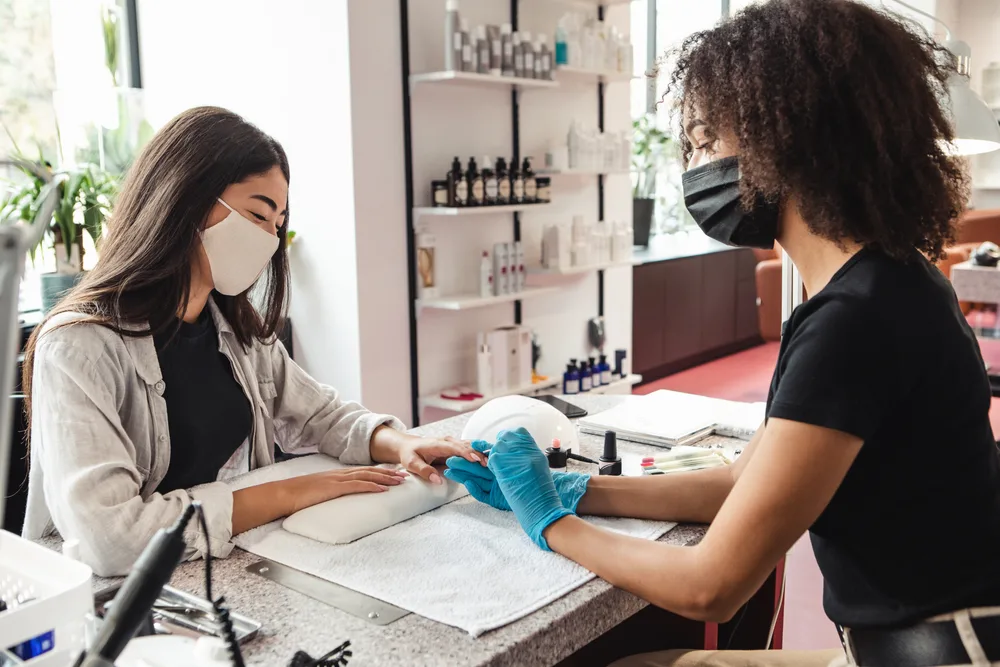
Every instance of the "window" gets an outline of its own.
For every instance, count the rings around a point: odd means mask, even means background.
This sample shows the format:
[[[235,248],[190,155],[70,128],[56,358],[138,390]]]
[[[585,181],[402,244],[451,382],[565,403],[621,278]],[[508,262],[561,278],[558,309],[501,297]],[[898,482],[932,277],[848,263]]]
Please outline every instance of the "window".
[[[56,171],[93,163],[114,177],[120,177],[153,130],[144,121],[141,91],[128,86],[138,78],[129,56],[132,50],[128,32],[128,0],[0,0],[0,24],[6,26],[0,47],[0,156],[19,152],[28,160],[48,162]],[[40,307],[39,274],[58,269],[49,238],[27,267],[21,302],[22,311]],[[0,204],[26,180],[18,171],[4,170]],[[83,269],[90,268],[96,260],[96,251],[89,235],[83,234]],[[77,223],[82,222],[82,211],[77,211]]]

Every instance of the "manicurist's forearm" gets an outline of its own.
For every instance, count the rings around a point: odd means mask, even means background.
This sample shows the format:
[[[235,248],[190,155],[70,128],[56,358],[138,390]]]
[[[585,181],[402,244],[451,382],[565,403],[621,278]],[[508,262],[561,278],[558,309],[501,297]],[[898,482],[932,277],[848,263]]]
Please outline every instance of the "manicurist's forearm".
[[[647,519],[686,522],[709,523],[713,520],[732,488],[733,479],[727,467],[720,467],[706,470],[657,476],[633,477],[593,476],[588,484],[587,490],[578,508],[578,514],[604,516],[620,516]]]
[[[626,536],[592,526],[577,517],[568,516],[552,524],[544,534],[550,548],[585,567],[616,587],[626,590],[662,608],[695,620],[720,620],[728,614],[718,600],[717,583],[699,560],[696,547],[678,547]]]
[[[233,492],[233,505],[232,534],[236,535],[292,514],[296,511],[294,495],[291,491],[287,480],[281,480],[243,489]]]

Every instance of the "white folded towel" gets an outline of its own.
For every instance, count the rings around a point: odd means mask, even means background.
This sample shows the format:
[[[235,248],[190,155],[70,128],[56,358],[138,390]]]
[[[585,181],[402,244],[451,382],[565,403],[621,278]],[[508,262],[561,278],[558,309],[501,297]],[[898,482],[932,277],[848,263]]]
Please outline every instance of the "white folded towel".
[[[233,538],[236,545],[252,553],[346,587],[439,622],[462,629],[475,636],[518,620],[595,578],[592,573],[558,554],[542,551],[523,533],[512,512],[500,512],[471,498],[464,498],[346,545],[333,546],[284,531],[279,520]],[[666,533],[677,524],[629,519],[586,518],[589,522],[629,535],[652,540]],[[315,462],[304,459],[260,469],[233,481],[240,488],[314,471]]]

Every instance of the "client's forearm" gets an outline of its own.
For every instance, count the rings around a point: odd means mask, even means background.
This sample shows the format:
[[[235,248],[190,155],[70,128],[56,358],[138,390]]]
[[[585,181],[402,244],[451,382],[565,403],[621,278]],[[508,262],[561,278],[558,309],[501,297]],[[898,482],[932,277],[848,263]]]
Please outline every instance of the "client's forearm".
[[[686,522],[709,523],[713,520],[733,487],[733,479],[727,466],[700,471],[643,477],[592,476],[578,509],[579,514],[629,517],[647,519]]]
[[[233,505],[232,534],[236,535],[289,515],[296,511],[293,494],[289,490],[288,479],[259,485],[243,489],[233,492]]]

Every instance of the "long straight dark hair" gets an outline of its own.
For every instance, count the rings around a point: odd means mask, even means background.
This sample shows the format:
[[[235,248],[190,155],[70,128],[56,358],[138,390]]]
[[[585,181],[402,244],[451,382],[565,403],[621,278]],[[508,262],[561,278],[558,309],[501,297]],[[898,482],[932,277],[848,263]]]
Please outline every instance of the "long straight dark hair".
[[[87,316],[75,322],[103,325],[123,336],[148,336],[180,327],[176,316],[186,308],[190,297],[191,264],[200,234],[214,205],[227,187],[279,166],[287,182],[290,176],[286,154],[278,142],[233,112],[215,107],[197,107],[181,113],[157,133],[131,166],[111,215],[96,266],[64,297],[32,334],[25,351],[22,382],[29,425],[34,354],[38,338],[48,319],[60,313],[73,312]],[[279,246],[256,289],[261,296],[262,312],[258,312],[246,292],[233,297],[213,292],[213,298],[243,346],[250,346],[254,340],[272,340],[284,316],[288,281],[286,242],[288,216],[278,230]]]

